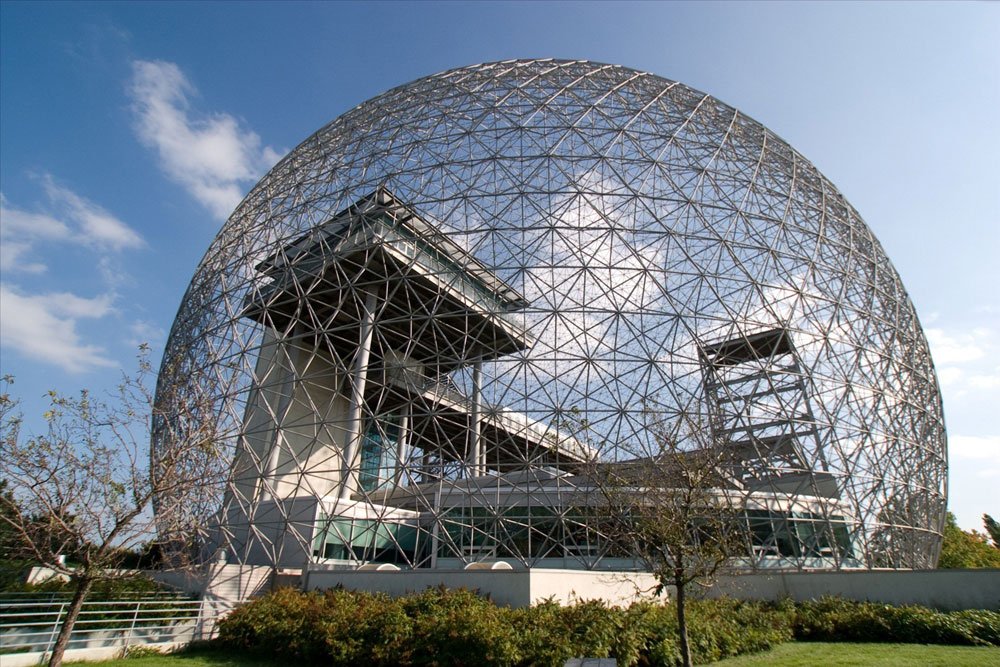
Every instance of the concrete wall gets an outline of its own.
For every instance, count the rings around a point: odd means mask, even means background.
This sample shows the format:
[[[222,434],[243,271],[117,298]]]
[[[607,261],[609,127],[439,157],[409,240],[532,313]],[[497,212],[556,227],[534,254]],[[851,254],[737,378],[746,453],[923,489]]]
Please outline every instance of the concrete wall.
[[[250,566],[220,563],[212,563],[202,573],[198,574],[164,572],[154,578],[202,597],[198,625],[192,639],[208,639],[214,636],[217,621],[226,615],[240,603],[269,591],[278,585],[297,584],[299,576],[278,574],[270,566]]]
[[[340,585],[349,590],[379,591],[398,596],[442,585],[451,588],[463,587],[487,595],[498,604],[515,607],[529,606],[550,598],[562,603],[599,598],[617,605],[626,605],[642,597],[647,597],[655,582],[650,575],[616,572],[544,569],[527,570],[479,570],[475,571],[457,570],[371,571],[309,570],[305,587],[310,590],[331,588]]]
[[[431,586],[463,587],[483,592],[500,604],[515,606],[533,604],[550,597],[565,603],[577,599],[605,599],[616,604],[627,604],[636,599],[648,596],[655,583],[653,576],[628,572],[570,570],[566,569],[494,570],[469,571],[457,569],[382,571],[330,570],[311,569],[300,577],[298,572],[275,572],[269,567],[213,564],[205,574],[147,572],[155,578],[193,593],[204,593],[209,603],[229,608],[242,601],[277,587],[302,585],[309,590],[330,588],[339,584],[351,590],[375,590],[397,595],[422,591]],[[746,599],[776,600],[787,597],[801,601],[832,595],[860,601],[874,601],[889,604],[916,604],[946,610],[971,609],[1000,609],[1000,569],[969,570],[798,572],[757,573],[722,577],[702,594],[707,597],[727,596]],[[665,596],[674,597],[669,587]]]
[[[39,566],[34,566],[29,570],[24,583],[31,584],[39,584],[47,582],[53,579],[66,582],[70,580],[70,576],[57,572],[51,568]]]
[[[705,597],[727,596],[745,599],[776,600],[787,597],[801,601],[832,595],[859,601],[873,601],[896,605],[915,604],[945,610],[974,609],[1000,609],[1000,570],[930,570],[926,571],[887,571],[762,573],[722,577],[713,587],[704,592]],[[421,591],[431,586],[464,587],[489,595],[497,604],[516,606],[535,604],[550,597],[561,603],[599,598],[618,605],[626,605],[637,599],[650,597],[655,580],[652,576],[636,573],[545,569],[536,568],[531,570],[493,571],[436,570],[390,571],[310,570],[305,584],[308,589],[323,589],[341,585],[348,589],[380,591],[395,595]],[[663,597],[674,597],[673,589],[669,587]]]
[[[204,590],[206,583],[207,571],[202,568],[196,569],[162,570],[141,570],[142,574],[157,582],[192,595],[200,595]]]
[[[916,604],[944,610],[981,609],[1000,610],[1000,569],[979,569],[975,570],[871,571],[761,573],[723,577],[707,593],[708,597],[728,596],[745,599],[775,600],[786,597],[801,601],[832,595],[860,601],[872,601],[895,605]]]

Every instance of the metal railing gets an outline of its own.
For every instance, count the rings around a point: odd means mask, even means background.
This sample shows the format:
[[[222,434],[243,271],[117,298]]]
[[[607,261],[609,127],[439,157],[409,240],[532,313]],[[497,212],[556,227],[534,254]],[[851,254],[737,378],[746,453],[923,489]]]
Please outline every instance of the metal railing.
[[[72,591],[7,591],[0,594],[0,607],[9,603],[31,602],[48,603],[70,602],[74,594]],[[131,592],[127,591],[115,592],[115,600],[121,601],[144,600],[159,600],[163,601],[176,600],[189,601],[194,598],[190,595],[179,591],[161,590],[137,591]],[[96,595],[92,600],[97,601]]]
[[[67,649],[109,647],[127,647],[131,645],[190,641],[210,638],[214,632],[216,620],[227,610],[189,598],[183,599],[172,594],[154,595],[125,599],[85,601],[70,638]],[[71,601],[69,596],[56,594],[42,600],[26,600],[21,596],[6,594],[0,601],[0,654],[51,651]]]

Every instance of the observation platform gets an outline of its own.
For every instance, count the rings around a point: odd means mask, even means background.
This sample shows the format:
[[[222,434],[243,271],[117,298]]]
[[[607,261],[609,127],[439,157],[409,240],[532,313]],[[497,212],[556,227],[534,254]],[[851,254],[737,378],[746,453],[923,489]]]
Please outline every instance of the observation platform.
[[[528,305],[524,298],[453,241],[412,211],[383,186],[320,226],[292,242],[257,265],[266,282],[246,298],[244,316],[329,350],[342,358],[351,358],[357,349],[364,319],[373,315],[376,331],[371,350],[373,358],[383,358],[392,350],[401,350],[409,360],[432,367],[440,375],[477,361],[490,360],[527,349],[533,342],[513,312]],[[376,313],[365,313],[369,295],[374,296]]]

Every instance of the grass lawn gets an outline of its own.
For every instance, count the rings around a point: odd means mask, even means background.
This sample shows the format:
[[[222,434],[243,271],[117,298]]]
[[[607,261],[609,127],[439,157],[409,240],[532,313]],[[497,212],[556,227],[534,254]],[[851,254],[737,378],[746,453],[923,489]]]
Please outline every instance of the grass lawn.
[[[890,667],[975,667],[1000,666],[1000,648],[905,644],[790,642],[765,653],[730,659],[715,663],[719,667],[736,667],[766,665],[770,667],[851,667],[855,666]],[[65,664],[89,667],[278,667],[287,663],[236,656],[226,652],[213,650],[200,650],[178,654],[96,662],[78,662]]]
[[[974,667],[1000,666],[1000,647],[975,647],[909,644],[791,642],[781,645],[769,652],[734,658],[714,663],[720,667],[767,666],[784,667],[812,667],[820,665],[824,667],[870,666],[875,667]]]
[[[97,662],[66,662],[66,666],[72,665],[78,667],[282,667],[288,663],[231,654],[233,652],[210,649],[198,649],[174,654],[103,661]]]

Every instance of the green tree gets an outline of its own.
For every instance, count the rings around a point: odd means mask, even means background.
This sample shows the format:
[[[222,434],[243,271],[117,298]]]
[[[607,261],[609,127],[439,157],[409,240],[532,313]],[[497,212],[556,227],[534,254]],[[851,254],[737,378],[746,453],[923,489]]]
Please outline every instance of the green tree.
[[[6,483],[0,497],[0,520],[5,536],[5,557],[37,563],[67,577],[74,592],[52,650],[49,667],[59,667],[84,601],[95,584],[122,578],[121,565],[131,550],[147,542],[154,534],[180,536],[187,533],[193,541],[196,524],[183,510],[190,504],[178,502],[158,507],[155,516],[150,508],[155,498],[192,496],[221,483],[224,466],[192,465],[191,461],[220,461],[218,440],[211,419],[211,402],[189,398],[181,415],[157,415],[148,383],[152,371],[143,347],[137,374],[124,377],[117,393],[105,402],[84,391],[77,396],[64,396],[52,391],[43,433],[23,433],[19,401],[6,392],[0,393],[0,476]],[[149,454],[149,436],[154,419],[175,431],[176,447],[153,458]],[[5,390],[14,379],[6,375],[0,388]]]
[[[998,549],[1000,549],[1000,524],[988,514],[983,513],[983,517],[984,525],[993,542],[993,546]]]
[[[7,480],[0,478],[0,590],[6,590],[19,584],[30,562],[18,556],[22,550],[18,534],[11,526],[20,514],[20,509],[16,503],[10,490]]]
[[[627,452],[629,460],[611,464],[595,462],[591,480],[603,496],[608,511],[602,525],[606,537],[639,562],[659,582],[654,591],[657,595],[669,587],[674,588],[681,664],[688,667],[692,664],[686,604],[691,590],[695,585],[706,587],[737,557],[748,554],[749,537],[745,515],[745,490],[732,477],[733,449],[725,438],[715,437],[706,417],[692,412],[683,412],[669,420],[656,409],[647,409],[646,415],[650,436],[645,443],[631,446]]]
[[[960,528],[954,515],[948,511],[944,530],[941,553],[938,564],[938,569],[989,568],[1000,568],[1000,550],[991,546],[986,536],[976,531],[965,531]]]

